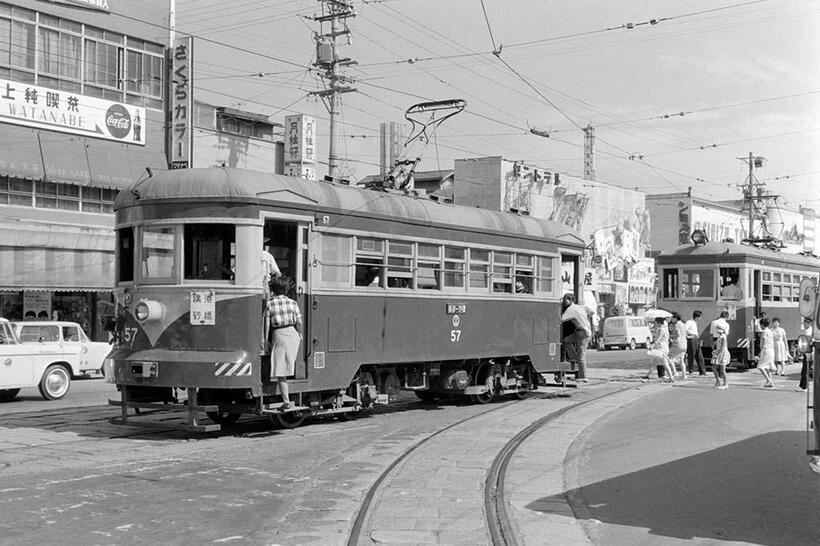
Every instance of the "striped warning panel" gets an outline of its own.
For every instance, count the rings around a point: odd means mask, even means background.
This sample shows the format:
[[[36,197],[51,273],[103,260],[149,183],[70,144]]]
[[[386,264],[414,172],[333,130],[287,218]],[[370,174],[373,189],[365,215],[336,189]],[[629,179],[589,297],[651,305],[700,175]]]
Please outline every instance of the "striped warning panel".
[[[748,347],[750,342],[748,338],[740,338],[737,343],[737,347],[744,348]]]
[[[228,376],[247,376],[251,375],[252,369],[252,362],[243,362],[237,363],[227,362],[225,363],[215,363],[215,367],[214,372],[215,376],[227,377]]]

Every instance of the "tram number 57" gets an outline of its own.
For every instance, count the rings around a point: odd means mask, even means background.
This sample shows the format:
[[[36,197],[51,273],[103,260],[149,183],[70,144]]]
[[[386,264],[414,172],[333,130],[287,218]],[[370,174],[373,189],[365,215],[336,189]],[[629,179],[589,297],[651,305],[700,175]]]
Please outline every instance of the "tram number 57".
[[[450,335],[451,342],[456,343],[460,341],[461,334],[461,330],[459,329],[453,329],[455,330],[451,330]]]

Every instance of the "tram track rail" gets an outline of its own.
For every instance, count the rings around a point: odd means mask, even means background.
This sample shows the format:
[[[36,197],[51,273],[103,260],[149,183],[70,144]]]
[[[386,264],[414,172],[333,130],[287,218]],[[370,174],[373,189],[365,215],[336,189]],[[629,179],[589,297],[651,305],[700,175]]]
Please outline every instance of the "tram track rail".
[[[577,402],[552,412],[535,421],[517,434],[504,445],[493,460],[485,479],[484,496],[485,518],[494,544],[518,544],[513,533],[513,527],[506,506],[506,499],[503,488],[507,468],[517,449],[533,434],[546,425],[573,410],[611,396],[635,388],[631,386],[625,388],[617,389],[589,399]],[[393,473],[395,469],[421,448],[439,436],[465,423],[503,409],[515,404],[519,400],[511,400],[494,405],[490,408],[452,423],[424,437],[405,450],[382,472],[368,489],[360,505],[352,526],[346,546],[356,546],[369,534],[368,524],[371,518],[375,502],[384,484]]]
[[[488,471],[484,489],[484,500],[485,516],[491,538],[491,543],[495,546],[515,546],[519,544],[515,534],[511,518],[507,509],[508,505],[504,490],[507,471],[508,466],[519,447],[531,436],[550,423],[570,412],[579,408],[634,388],[628,387],[608,392],[592,398],[578,402],[557,410],[535,421],[518,433],[504,445],[495,458]]]

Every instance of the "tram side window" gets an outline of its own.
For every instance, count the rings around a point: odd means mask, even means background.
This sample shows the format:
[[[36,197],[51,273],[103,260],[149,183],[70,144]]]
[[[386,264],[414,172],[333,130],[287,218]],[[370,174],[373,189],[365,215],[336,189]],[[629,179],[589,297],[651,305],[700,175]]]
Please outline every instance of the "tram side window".
[[[439,276],[441,267],[440,248],[438,245],[423,244],[418,244],[417,269],[417,277],[416,281],[418,289],[427,289],[438,290],[440,286]]]
[[[326,234],[322,238],[322,258],[321,262],[322,272],[322,282],[325,286],[346,287],[350,287],[351,241],[349,236],[345,236]]]
[[[534,266],[534,258],[532,255],[520,254],[516,254],[515,259],[515,293],[520,294],[533,294]]]
[[[185,279],[210,280],[225,280],[230,281],[234,280],[236,259],[235,252],[236,247],[235,234],[235,226],[231,224],[186,224],[184,229],[185,267]]]
[[[412,282],[413,270],[412,266],[413,260],[413,243],[388,241],[387,288],[412,288]]]
[[[174,227],[145,226],[142,230],[141,261],[141,278],[148,281],[160,279],[164,280],[172,278],[174,274],[174,258],[175,242]]]
[[[679,281],[679,273],[677,269],[665,269],[663,272],[663,290],[662,294],[664,299],[678,299]]]
[[[772,276],[771,272],[765,271],[762,272],[761,291],[761,296],[764,301],[772,301]]]
[[[537,259],[538,265],[537,292],[541,294],[553,294],[555,290],[555,277],[554,272],[556,271],[555,264],[555,258],[551,257],[538,257]]]
[[[466,262],[466,249],[453,247],[445,247],[444,252],[444,286],[448,288],[453,288],[464,289],[465,282]]]
[[[132,227],[117,229],[117,238],[118,260],[119,258],[117,277],[117,282],[134,281],[134,230]]]
[[[740,269],[737,267],[722,267],[719,269],[720,283],[720,294],[721,298],[731,300],[740,300],[743,296],[741,288],[739,287],[740,277]]]
[[[680,285],[681,291],[681,298],[715,298],[714,275],[714,271],[710,269],[700,269],[696,270],[692,269],[683,269],[681,272],[681,281]]]
[[[493,251],[493,267],[492,272],[493,288],[493,292],[498,293],[512,293],[513,289],[512,282],[512,254],[507,252],[501,252]]]
[[[357,238],[356,250],[355,273],[355,286],[378,287],[383,286],[384,260],[384,240],[369,238]]]
[[[469,289],[481,292],[487,292],[489,288],[490,251],[486,250],[470,249],[469,254]]]

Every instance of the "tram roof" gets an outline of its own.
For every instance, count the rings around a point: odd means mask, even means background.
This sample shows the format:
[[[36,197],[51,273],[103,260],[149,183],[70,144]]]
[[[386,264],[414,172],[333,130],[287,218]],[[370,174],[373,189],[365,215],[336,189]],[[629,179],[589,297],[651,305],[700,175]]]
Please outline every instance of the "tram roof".
[[[664,264],[685,263],[700,263],[707,264],[734,261],[746,261],[756,263],[808,266],[816,268],[820,267],[820,261],[817,257],[786,253],[770,249],[734,243],[722,242],[708,242],[703,245],[686,244],[669,251],[664,251],[656,257],[656,262]]]
[[[477,231],[492,231],[519,236],[562,240],[571,245],[583,245],[583,240],[577,232],[563,224],[513,213],[440,203],[431,199],[398,193],[369,190],[323,181],[313,181],[269,173],[229,168],[198,168],[155,172],[152,176],[133,185],[131,189],[119,193],[115,205],[117,211],[140,203],[159,200],[216,201],[223,203],[266,203],[299,204],[315,209],[338,209],[354,216],[394,218],[401,218],[429,225],[453,225]]]

